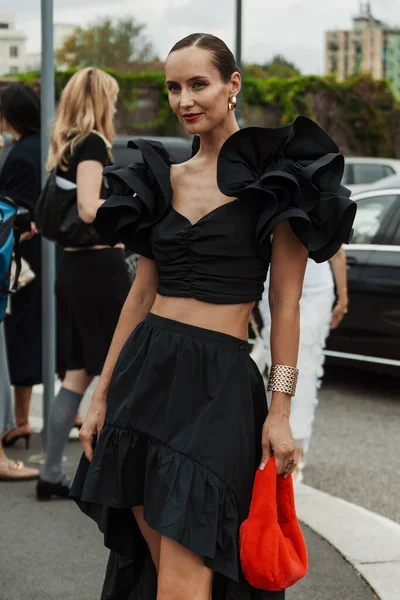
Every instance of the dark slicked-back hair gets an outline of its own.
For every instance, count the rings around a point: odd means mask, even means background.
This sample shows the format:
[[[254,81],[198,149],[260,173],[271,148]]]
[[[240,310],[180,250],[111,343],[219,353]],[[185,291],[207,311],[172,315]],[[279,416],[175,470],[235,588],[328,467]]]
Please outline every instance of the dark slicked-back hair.
[[[0,114],[15,131],[22,135],[30,135],[40,133],[40,100],[38,94],[30,87],[21,83],[14,83],[5,88],[0,96]]]
[[[178,50],[189,47],[197,47],[209,51],[211,55],[211,62],[218,70],[224,83],[228,83],[233,73],[239,71],[234,56],[223,40],[211,34],[201,33],[193,33],[180,40],[174,45],[169,54]]]

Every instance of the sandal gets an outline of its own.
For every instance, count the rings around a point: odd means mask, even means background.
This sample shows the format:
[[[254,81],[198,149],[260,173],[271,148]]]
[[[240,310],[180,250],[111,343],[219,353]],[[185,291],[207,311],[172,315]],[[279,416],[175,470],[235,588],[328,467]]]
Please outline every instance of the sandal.
[[[22,461],[15,461],[7,459],[5,466],[0,461],[0,480],[5,481],[31,480],[39,478],[39,470],[34,468],[26,467]]]

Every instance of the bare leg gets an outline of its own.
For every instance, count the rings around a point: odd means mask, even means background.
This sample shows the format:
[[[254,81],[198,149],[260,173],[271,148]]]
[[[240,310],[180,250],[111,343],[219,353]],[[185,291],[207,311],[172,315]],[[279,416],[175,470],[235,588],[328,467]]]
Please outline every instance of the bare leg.
[[[204,565],[204,559],[171,539],[161,535],[146,523],[143,516],[143,506],[131,508],[136,520],[149,549],[158,574],[158,589],[157,600],[211,600],[213,577],[213,571]]]
[[[137,522],[139,528],[146,542],[148,547],[154,564],[158,574],[159,570],[160,552],[161,536],[158,532],[150,528],[144,519],[143,514],[143,506],[139,506],[137,507],[133,507],[132,510],[134,516]]]
[[[76,370],[67,371],[64,379],[61,386],[73,392],[83,395],[93,380],[93,376],[88,375],[84,369]]]
[[[24,423],[28,423],[29,418],[29,414],[30,404],[32,392],[32,386],[14,386],[15,402],[15,417],[17,425]]]
[[[205,566],[203,557],[199,556],[173,540],[163,536],[161,537],[160,560],[157,600],[210,600],[212,595],[213,571]]]
[[[15,418],[17,427],[6,432],[3,437],[9,444],[16,437],[20,437],[24,435],[28,435],[32,432],[29,423],[29,411],[32,392],[32,386],[14,386],[15,406]]]
[[[4,433],[3,437],[5,445],[9,445],[13,443],[13,440],[26,436],[26,447],[28,447],[31,430],[29,423],[29,411],[32,388],[31,386],[15,386],[14,390],[15,398],[15,416],[17,427]]]

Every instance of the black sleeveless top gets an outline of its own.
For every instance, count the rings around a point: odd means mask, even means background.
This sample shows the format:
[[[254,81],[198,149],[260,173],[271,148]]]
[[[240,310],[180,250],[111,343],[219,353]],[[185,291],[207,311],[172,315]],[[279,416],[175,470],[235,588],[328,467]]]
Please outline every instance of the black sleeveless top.
[[[240,130],[227,139],[219,153],[217,167],[217,181],[220,191],[234,200],[215,208],[193,224],[172,207],[172,190],[170,182],[171,159],[162,144],[143,140],[128,143],[128,147],[140,149],[144,163],[136,163],[128,167],[108,166],[104,172],[109,184],[111,195],[98,211],[95,224],[102,237],[112,246],[121,241],[131,250],[156,261],[159,279],[158,293],[167,296],[189,297],[216,304],[234,304],[260,300],[271,257],[271,235],[275,226],[282,221],[288,220],[294,232],[316,262],[322,262],[333,256],[344,242],[350,239],[357,205],[349,199],[350,191],[340,185],[345,162],[332,139],[317,125],[307,117],[298,117],[290,126],[273,129],[253,127]]]

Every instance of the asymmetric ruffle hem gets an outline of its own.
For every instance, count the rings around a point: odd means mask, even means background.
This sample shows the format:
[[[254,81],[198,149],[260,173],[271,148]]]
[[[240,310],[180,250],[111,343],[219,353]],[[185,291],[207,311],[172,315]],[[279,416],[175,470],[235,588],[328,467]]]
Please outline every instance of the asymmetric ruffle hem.
[[[131,512],[131,507],[144,505],[144,518],[150,527],[204,557],[205,564],[215,571],[214,600],[282,600],[284,594],[256,591],[245,582],[240,571],[238,548],[239,526],[248,515],[254,475],[260,459],[261,429],[267,414],[267,405],[262,377],[250,357],[248,344],[231,336],[195,327],[149,314],[130,336],[119,357],[109,391],[106,419],[91,464],[82,456],[71,494],[83,511],[96,521],[104,536],[106,546],[112,551],[101,600],[156,600],[156,576],[149,553]]]

